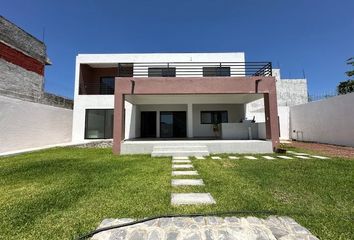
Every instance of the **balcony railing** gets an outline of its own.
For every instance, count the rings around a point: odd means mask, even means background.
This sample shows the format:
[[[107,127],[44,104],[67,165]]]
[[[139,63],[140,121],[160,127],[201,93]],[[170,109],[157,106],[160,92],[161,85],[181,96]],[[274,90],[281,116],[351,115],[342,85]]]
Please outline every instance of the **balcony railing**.
[[[272,76],[272,66],[271,62],[189,62],[172,62],[168,63],[150,62],[146,62],[142,63],[127,63],[117,64],[118,71],[112,71],[112,69],[96,68],[100,70],[94,74],[87,72],[84,73],[80,68],[80,77],[79,94],[90,94],[94,95],[113,94],[114,84],[114,77],[118,76],[119,77],[237,77],[260,76]],[[109,73],[105,71],[109,69]]]
[[[162,63],[154,62],[148,63],[134,63],[133,72],[133,77],[155,77],[159,76],[166,77],[191,77],[230,76],[237,76],[241,77],[248,76],[272,76],[272,66],[271,62],[201,62],[178,62]]]

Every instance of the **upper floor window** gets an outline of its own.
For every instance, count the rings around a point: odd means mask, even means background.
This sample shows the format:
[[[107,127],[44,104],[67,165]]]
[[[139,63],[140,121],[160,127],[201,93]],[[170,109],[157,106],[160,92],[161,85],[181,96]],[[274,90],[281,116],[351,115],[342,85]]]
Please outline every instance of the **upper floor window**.
[[[133,64],[131,63],[119,63],[118,66],[118,77],[133,77]]]
[[[114,77],[101,77],[100,80],[100,94],[105,95],[115,94],[114,93],[114,86],[115,84]]]
[[[168,68],[148,68],[148,77],[175,77],[176,75],[176,68],[174,67],[170,67]]]
[[[203,67],[203,76],[230,76],[230,67]]]
[[[201,114],[201,124],[212,124],[227,123],[228,121],[228,112],[226,111],[202,111]]]

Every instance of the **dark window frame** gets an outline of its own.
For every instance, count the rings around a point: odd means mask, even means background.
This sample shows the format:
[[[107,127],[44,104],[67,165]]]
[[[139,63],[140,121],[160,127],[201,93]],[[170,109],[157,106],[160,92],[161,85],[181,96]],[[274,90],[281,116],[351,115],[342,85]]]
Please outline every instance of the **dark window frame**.
[[[118,77],[133,77],[134,75],[134,64],[132,63],[118,63]]]
[[[228,111],[226,110],[219,110],[215,111],[201,111],[200,114],[200,123],[203,124],[215,124],[224,123],[228,123]],[[203,122],[203,114],[211,114],[211,121],[209,122]],[[227,120],[223,121],[222,113],[226,113],[226,119]],[[216,118],[214,116],[216,115]],[[216,119],[216,122],[214,120]]]
[[[219,66],[221,67],[203,67],[203,77],[227,77],[231,76],[231,68],[229,67],[223,67]]]
[[[94,108],[96,109],[85,109],[85,126],[84,135],[84,139],[113,139],[113,135],[114,115],[114,109],[110,108],[98,109]],[[113,115],[112,132],[112,138],[110,138],[106,137],[106,131],[104,131],[104,138],[91,138],[87,137],[88,117],[88,111],[91,111],[89,110],[100,111],[105,111],[104,118],[104,129],[106,129],[107,111],[107,110],[111,110],[113,111]]]
[[[148,77],[176,77],[176,68],[174,67],[149,67],[148,70]],[[154,71],[156,72],[153,72]],[[162,74],[159,74],[160,73]]]
[[[100,79],[100,95],[114,95],[115,83],[115,76],[101,76]],[[104,79],[112,79],[113,81],[113,91],[111,92],[106,90],[109,88],[105,88],[104,90],[103,85],[103,83],[102,83]]]

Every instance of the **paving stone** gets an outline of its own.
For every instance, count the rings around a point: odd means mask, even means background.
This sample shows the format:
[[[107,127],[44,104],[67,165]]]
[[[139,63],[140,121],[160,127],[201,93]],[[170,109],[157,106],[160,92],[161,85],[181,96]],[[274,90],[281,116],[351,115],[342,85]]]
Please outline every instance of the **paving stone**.
[[[329,157],[320,156],[316,155],[311,155],[311,157],[312,157],[320,159],[329,159]]]
[[[205,220],[206,220],[206,224],[211,225],[216,225],[223,224],[224,222],[224,221],[221,217],[209,216],[211,217],[206,217]]]
[[[258,159],[256,157],[252,156],[244,156],[246,159],[254,160]]]
[[[225,222],[233,224],[236,223],[240,223],[241,222],[239,218],[235,217],[225,217]]]
[[[229,156],[227,157],[231,160],[239,159],[239,157],[233,156]]]
[[[193,168],[193,165],[191,164],[173,164],[172,167],[174,169],[189,168]]]
[[[214,204],[216,203],[212,196],[211,197],[210,193],[172,193],[171,196],[171,204],[174,205],[186,205],[205,204]]]
[[[176,176],[189,175],[199,175],[197,171],[172,171],[172,176]]]
[[[159,222],[159,226],[163,228],[171,225],[172,223],[172,218],[161,218]]]
[[[277,156],[278,158],[287,159],[294,159],[292,157],[286,156]]]
[[[196,156],[195,158],[198,160],[204,160],[206,158],[202,156]]]
[[[218,156],[212,156],[211,159],[216,160],[220,160],[222,159]]]
[[[203,180],[201,179],[172,179],[171,184],[173,186],[203,186],[204,184]]]
[[[167,233],[166,236],[166,240],[177,240],[179,233],[180,232],[175,231],[171,231]]]
[[[302,159],[312,159],[310,157],[306,156],[299,155],[295,155],[295,157]]]
[[[200,226],[200,224],[204,225],[205,223],[205,218],[202,216],[197,216],[199,217],[195,217],[193,218],[195,222],[199,224]]]
[[[163,238],[161,237],[162,235],[159,231],[155,229],[154,231],[153,229],[153,231],[149,233],[148,238],[148,240],[160,240]]]
[[[185,228],[192,224],[193,224],[194,221],[192,219],[180,217],[175,217],[174,219],[173,217],[173,222],[175,226],[181,228]]]
[[[132,230],[134,231],[130,234],[129,239],[130,240],[140,240],[145,239],[147,238],[147,234],[146,230],[145,230],[135,229],[137,230]]]
[[[199,232],[189,232],[186,234],[187,235],[183,237],[183,240],[201,240],[201,237]]]
[[[268,160],[274,160],[276,158],[269,156],[261,156],[264,158]]]
[[[110,237],[109,240],[124,240],[126,239],[127,231],[124,229],[114,229],[114,231],[113,229]]]
[[[191,163],[191,160],[172,160],[172,163],[176,164],[177,163]]]
[[[172,160],[189,160],[189,157],[173,157]]]
[[[208,229],[204,231],[205,237],[206,240],[215,240],[216,239],[214,233],[211,229]]]

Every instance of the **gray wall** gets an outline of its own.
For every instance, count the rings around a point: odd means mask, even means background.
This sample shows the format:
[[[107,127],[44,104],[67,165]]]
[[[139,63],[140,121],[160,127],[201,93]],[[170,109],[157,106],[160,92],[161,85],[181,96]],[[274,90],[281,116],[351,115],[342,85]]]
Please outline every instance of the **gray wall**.
[[[0,16],[0,40],[24,52],[30,56],[44,63],[47,62],[46,47],[43,42],[40,41],[33,36],[6,19]]]
[[[37,103],[29,102],[17,99],[0,96],[0,152],[14,151],[29,148],[39,147],[47,145],[71,142],[72,120],[72,110],[55,107]]]
[[[14,97],[25,100],[34,101],[41,98],[43,90],[43,76],[31,71],[25,69],[16,65],[6,61],[0,58],[0,94],[5,96]]]
[[[302,141],[310,141],[315,142],[349,146],[354,147],[354,110],[353,106],[354,100],[354,93],[338,96],[327,99],[296,106],[290,107],[290,116],[291,134],[292,138]]]

